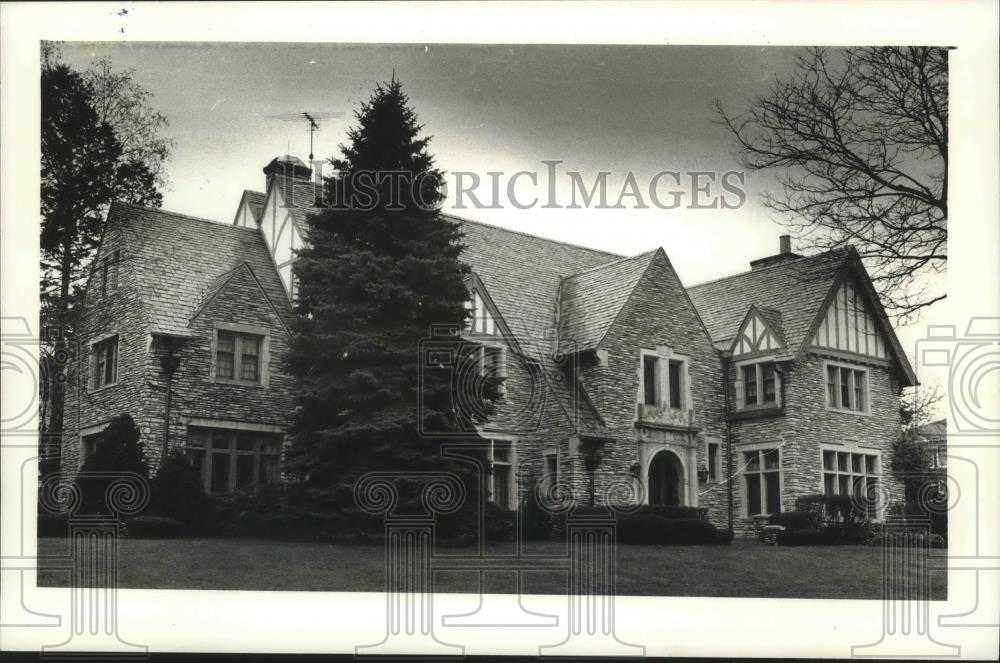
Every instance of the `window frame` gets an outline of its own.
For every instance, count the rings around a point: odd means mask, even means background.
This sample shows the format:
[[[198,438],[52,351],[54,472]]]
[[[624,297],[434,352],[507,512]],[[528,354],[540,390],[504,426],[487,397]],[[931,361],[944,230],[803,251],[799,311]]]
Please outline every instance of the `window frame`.
[[[88,392],[92,393],[116,386],[119,382],[121,339],[119,333],[115,332],[98,337],[89,343],[89,361]],[[105,379],[99,383],[97,381],[98,351],[105,347],[114,347],[113,378],[109,381]],[[105,357],[102,373],[106,377],[107,369],[107,360]]]
[[[706,439],[705,444],[705,464],[708,471],[708,481],[718,483],[722,481],[722,441],[715,439]],[[715,458],[713,463],[711,450],[714,446],[716,450]]]
[[[849,488],[848,494],[853,496],[856,478],[862,477],[867,480],[873,477],[880,485],[885,479],[882,450],[862,446],[854,442],[847,444],[821,443],[819,454],[819,493],[825,495],[840,495],[840,477],[844,475],[848,479],[847,484]],[[878,510],[873,514],[869,514],[870,518],[876,521],[882,521],[884,514],[883,505],[878,505]],[[834,468],[826,468],[825,457],[827,453],[834,453]],[[826,489],[826,478],[828,474],[834,477],[832,484],[835,491],[829,494]],[[868,473],[867,457],[875,457],[875,473]],[[847,454],[846,470],[840,470],[840,454]],[[854,471],[854,456],[861,456],[860,472]]]
[[[785,494],[784,481],[785,477],[784,466],[785,457],[781,444],[768,443],[742,446],[739,449],[741,466],[739,474],[743,475],[742,486],[743,503],[741,509],[744,518],[769,517],[775,513],[766,511],[769,497],[767,483],[763,478],[765,474],[774,473],[775,469],[766,469],[764,458],[765,452],[776,451],[778,455],[778,466],[776,471],[778,475],[778,494],[777,499],[778,509],[777,513],[783,513],[783,498]],[[750,514],[750,487],[748,478],[750,474],[757,476],[760,495],[761,513]],[[758,470],[748,470],[749,465],[744,455],[749,453],[756,454],[758,462]]]
[[[495,377],[498,381],[498,392],[501,402],[506,402],[508,395],[507,383],[508,373],[508,353],[506,345],[498,343],[484,343],[480,342],[480,346],[477,351],[479,366],[480,377],[487,377],[487,355],[495,353],[496,359],[494,366],[497,368]]]
[[[832,412],[844,413],[860,416],[871,416],[871,383],[870,368],[862,365],[839,361],[823,360],[822,374],[825,410]],[[845,370],[851,373],[851,383],[848,387],[848,396],[852,405],[856,404],[858,395],[857,374],[864,374],[863,385],[861,390],[863,398],[863,409],[857,409],[853,407],[843,408],[841,403],[844,387],[842,379]],[[831,397],[836,394],[837,406],[831,402]],[[833,373],[836,379],[831,384],[830,377]]]
[[[213,326],[210,347],[209,381],[214,383],[252,387],[265,387],[269,385],[270,347],[270,329],[263,327],[240,324],[216,322]],[[257,380],[252,380],[239,378],[242,372],[242,337],[254,336],[258,338],[257,349]],[[219,338],[220,334],[234,334],[233,361],[233,377],[223,377],[218,375],[218,360]]]
[[[488,484],[489,497],[488,501],[510,510],[515,510],[518,501],[516,493],[517,483],[515,474],[516,462],[516,439],[504,437],[490,437],[487,441]],[[495,467],[499,465],[508,467],[508,484],[507,488],[508,504],[501,504],[497,502]],[[497,443],[506,446],[509,450],[508,460],[496,460],[496,449]]]
[[[769,355],[736,361],[734,365],[735,371],[736,409],[740,411],[763,410],[777,409],[783,407],[782,390],[782,379],[775,356]],[[773,367],[774,401],[763,401],[765,391],[764,367],[769,364]],[[754,382],[753,381],[756,402],[752,404],[747,403],[746,374],[748,368],[753,368],[755,373]]]
[[[551,498],[554,494],[555,488],[559,483],[560,471],[559,454],[558,449],[546,449],[542,455],[542,487]],[[550,471],[549,461],[552,461],[553,471]]]
[[[201,454],[201,467],[199,471],[206,494],[217,495],[232,492],[237,489],[238,457],[254,457],[252,474],[254,481],[248,485],[252,487],[281,482],[280,464],[284,454],[285,444],[284,434],[268,431],[201,426],[189,425],[183,449],[189,460],[196,454]],[[216,455],[225,456],[227,460],[227,487],[224,492],[212,492],[212,471]],[[265,458],[277,460],[278,471],[275,482],[259,482],[261,467]],[[222,437],[228,438],[228,448],[213,447],[213,439]],[[253,450],[239,449],[240,438],[253,440]],[[266,444],[276,442],[279,450],[275,453],[265,451]],[[204,441],[200,444],[192,443],[199,438]]]
[[[644,348],[639,351],[638,383],[637,403],[644,406],[683,412],[692,407],[689,372],[689,357],[671,352]],[[654,368],[654,384],[653,388],[656,403],[647,403],[646,360],[652,360]],[[671,379],[671,364],[677,364],[678,385],[674,391]],[[680,400],[680,407],[673,407],[672,396],[676,392]]]

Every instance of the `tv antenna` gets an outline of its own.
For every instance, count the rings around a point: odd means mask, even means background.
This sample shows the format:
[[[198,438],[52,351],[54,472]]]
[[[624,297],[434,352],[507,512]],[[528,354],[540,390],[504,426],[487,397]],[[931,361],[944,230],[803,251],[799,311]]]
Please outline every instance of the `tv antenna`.
[[[300,112],[265,116],[269,119],[291,122],[307,122],[310,135],[310,142],[309,163],[311,164],[314,158],[313,149],[314,132],[320,130],[320,122],[337,118],[345,114],[341,112]]]

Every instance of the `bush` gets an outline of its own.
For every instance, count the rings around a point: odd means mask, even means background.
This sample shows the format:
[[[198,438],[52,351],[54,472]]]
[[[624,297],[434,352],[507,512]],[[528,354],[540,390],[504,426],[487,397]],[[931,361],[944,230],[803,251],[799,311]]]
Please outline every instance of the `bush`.
[[[638,508],[635,513],[647,514],[669,519],[697,519],[706,520],[708,508],[673,505],[643,505]]]
[[[113,418],[98,438],[94,452],[85,461],[81,469],[81,475],[77,477],[77,484],[80,488],[82,500],[79,513],[111,513],[110,505],[105,503],[106,490],[115,480],[114,478],[94,477],[85,476],[87,472],[113,473],[133,473],[147,481],[149,476],[149,469],[145,458],[143,446],[140,442],[141,434],[131,416],[126,413]]]
[[[777,534],[776,539],[776,544],[784,546],[803,546],[830,545],[829,535],[823,529],[813,528],[803,529],[786,530]]]
[[[204,528],[210,518],[212,503],[204,490],[201,477],[181,450],[176,448],[171,450],[166,459],[161,465],[156,476],[151,483],[151,498],[150,511],[154,514],[167,517],[179,522],[187,532],[198,531]]]
[[[618,543],[649,544],[697,545],[721,543],[725,537],[709,522],[699,519],[666,518],[647,514],[634,513],[618,515],[617,523]]]
[[[175,519],[162,516],[148,515],[141,515],[130,518],[125,521],[125,530],[129,538],[148,538],[152,539],[165,538],[176,538],[181,534],[182,523]]]
[[[849,495],[836,495],[814,494],[799,497],[796,501],[797,511],[814,513],[824,526],[839,523],[850,523],[868,520],[868,516],[860,504]]]
[[[769,524],[782,526],[789,530],[817,529],[822,525],[820,515],[815,511],[790,511],[772,514],[769,518]]]

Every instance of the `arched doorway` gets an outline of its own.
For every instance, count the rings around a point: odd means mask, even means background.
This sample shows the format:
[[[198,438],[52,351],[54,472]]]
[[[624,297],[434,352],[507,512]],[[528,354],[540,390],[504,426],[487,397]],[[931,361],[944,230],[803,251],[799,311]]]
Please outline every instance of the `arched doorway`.
[[[649,469],[648,485],[649,491],[648,500],[651,505],[683,505],[682,495],[683,483],[682,466],[679,458],[672,452],[664,450],[657,453],[650,462]]]

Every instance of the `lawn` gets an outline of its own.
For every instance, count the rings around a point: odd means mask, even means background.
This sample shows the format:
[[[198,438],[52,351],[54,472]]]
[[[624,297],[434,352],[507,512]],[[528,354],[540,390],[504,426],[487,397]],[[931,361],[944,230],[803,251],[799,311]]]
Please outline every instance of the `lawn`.
[[[617,551],[617,591],[618,595],[854,599],[879,599],[882,585],[881,548],[860,546],[775,548],[754,542],[735,541],[729,546],[655,546],[619,545]],[[199,539],[175,540],[122,539],[119,550],[119,586],[123,588],[319,591],[385,591],[384,552],[382,546],[307,543],[238,539]],[[522,592],[533,594],[565,594],[568,574],[562,569],[533,570],[524,574]],[[478,571],[435,570],[435,592],[478,592]],[[485,591],[496,593],[516,593],[515,574],[511,572],[487,572]],[[527,555],[549,555],[549,563],[565,554],[565,543],[529,543]],[[38,576],[39,586],[66,586],[68,574],[42,564]],[[39,538],[39,555],[67,555],[69,548],[68,539]],[[942,572],[930,572],[932,599],[946,599],[946,575]],[[514,556],[514,543],[491,545],[490,554]],[[475,549],[440,549],[440,555],[476,555]],[[945,554],[945,550],[931,550],[931,554]]]

